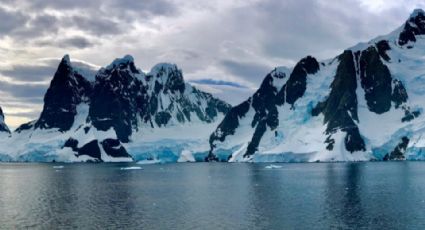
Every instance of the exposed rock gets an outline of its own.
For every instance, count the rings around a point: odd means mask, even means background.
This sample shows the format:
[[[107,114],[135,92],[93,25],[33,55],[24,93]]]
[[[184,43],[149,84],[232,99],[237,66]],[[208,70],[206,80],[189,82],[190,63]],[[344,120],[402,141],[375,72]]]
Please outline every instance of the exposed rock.
[[[398,44],[401,46],[405,45],[410,42],[416,42],[416,35],[424,35],[425,33],[425,12],[420,9],[416,9],[412,14],[408,20],[405,24],[403,29],[399,36]],[[412,48],[411,45],[410,48]]]
[[[121,144],[119,140],[113,139],[106,139],[101,142],[103,148],[106,153],[107,154],[112,157],[120,157],[131,158],[131,157],[126,150]]]
[[[381,114],[388,111],[391,107],[392,89],[391,84],[392,80],[390,72],[386,65],[384,65],[380,58],[378,51],[375,47],[372,46],[367,49],[361,53],[360,62],[360,73],[361,85],[364,90],[367,103],[369,110],[378,114]]]
[[[400,142],[391,153],[386,154],[383,159],[384,161],[393,160],[404,160],[405,158],[405,156],[404,155],[406,150],[409,143],[409,138],[407,137],[402,137],[401,141]]]
[[[90,96],[92,91],[92,84],[72,68],[69,58],[66,54],[60,63],[58,68],[44,97],[44,107],[39,119],[35,123],[34,127],[44,129],[53,128],[57,128],[62,132],[69,130],[74,122],[74,118],[77,113],[76,108],[77,105],[84,102],[88,102]]]
[[[312,74],[316,73],[319,69],[319,64],[316,59],[310,56],[306,56],[308,57],[302,59],[294,68],[286,84],[286,102],[292,105],[294,104],[296,100],[304,95],[306,89],[307,79],[307,74]]]
[[[335,76],[331,86],[331,90],[329,96],[325,101],[318,104],[312,112],[312,115],[317,115],[322,112],[324,116],[324,123],[328,125],[326,131],[329,136],[326,142],[332,144],[327,146],[329,150],[333,149],[333,142],[331,136],[339,130],[346,132],[345,141],[346,149],[351,152],[358,151],[365,151],[365,144],[354,121],[358,122],[357,107],[357,99],[356,92],[357,84],[354,58],[352,51],[347,50],[337,58],[340,62],[337,68]]]

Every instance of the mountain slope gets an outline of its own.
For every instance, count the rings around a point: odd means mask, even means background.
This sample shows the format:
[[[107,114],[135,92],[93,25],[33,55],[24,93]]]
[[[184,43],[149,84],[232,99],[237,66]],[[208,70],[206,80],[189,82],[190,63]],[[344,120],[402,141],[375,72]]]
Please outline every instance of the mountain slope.
[[[8,134],[6,135],[10,134],[10,131],[4,120],[5,117],[4,116],[2,108],[0,106],[0,132],[3,136],[3,134]]]
[[[266,76],[260,87],[254,95],[240,105],[233,107],[210,137],[210,152],[207,160],[236,161],[327,161],[423,159],[422,149],[425,145],[422,136],[425,125],[425,118],[421,115],[425,104],[423,87],[425,87],[425,39],[425,13],[421,10],[415,10],[403,26],[388,35],[376,38],[369,42],[360,44],[346,50],[336,58],[320,62],[309,56],[301,60],[291,70],[281,67],[274,70]]]
[[[157,65],[148,73],[144,73],[135,66],[133,59],[130,55],[117,59],[108,66],[99,70],[94,79],[83,76],[87,71],[73,66],[66,54],[59,65],[44,99],[45,104],[39,119],[21,126],[6,140],[0,143],[4,148],[2,152],[9,154],[13,160],[20,161],[111,161],[154,160],[167,162],[184,161],[194,161],[197,154],[203,159],[208,153],[208,137],[218,122],[230,108],[228,104],[215,98],[210,94],[200,91],[184,82],[183,75],[176,65],[163,63]],[[191,133],[192,128],[197,128],[197,133]],[[13,148],[9,147],[10,142],[15,143]],[[161,144],[165,140],[167,145]]]

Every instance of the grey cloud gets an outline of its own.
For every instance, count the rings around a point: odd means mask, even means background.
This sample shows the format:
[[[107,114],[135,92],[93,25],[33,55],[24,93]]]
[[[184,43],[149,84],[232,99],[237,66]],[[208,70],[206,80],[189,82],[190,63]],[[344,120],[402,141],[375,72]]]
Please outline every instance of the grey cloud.
[[[16,2],[20,4],[28,6],[29,9],[34,9],[39,10],[48,9],[69,10],[81,8],[86,8],[95,7],[100,5],[102,1],[100,0],[93,0],[89,1],[85,0],[10,0],[10,2]]]
[[[85,48],[92,47],[94,44],[87,39],[83,37],[75,37],[71,38],[63,39],[63,40],[59,42],[59,46],[66,47],[64,48],[68,47]]]
[[[237,105],[241,103],[251,96],[254,92],[254,90],[249,88],[239,88],[231,86],[223,85],[211,85],[195,84],[195,88],[196,87],[207,92],[211,93],[217,97],[231,104],[232,105]]]
[[[207,1],[147,0],[136,1],[126,0],[0,0],[2,2],[17,10],[12,12],[0,7],[0,38],[7,35],[19,45],[12,47],[0,43],[1,52],[0,57],[9,61],[39,58],[65,53],[70,53],[81,59],[102,65],[107,64],[116,57],[128,53],[135,55],[137,61],[147,69],[157,62],[176,62],[191,79],[198,79],[203,76],[221,76],[223,83],[203,80],[197,84],[207,87],[213,87],[221,92],[215,94],[229,101],[236,101],[246,99],[241,94],[250,91],[228,85],[235,84],[252,86],[258,86],[266,74],[276,66],[285,65],[292,65],[307,55],[312,55],[321,60],[325,58],[333,58],[345,49],[362,41],[367,41],[378,35],[383,35],[403,24],[413,6],[425,7],[423,1],[405,0],[389,0],[384,3],[395,7],[372,11],[358,0],[336,0],[332,1],[306,0],[219,1],[211,3]],[[32,95],[40,94],[38,98],[42,98],[44,90],[29,89]],[[1,86],[0,90],[11,91],[11,87]],[[35,79],[43,79],[41,72]],[[26,93],[15,93],[21,98]],[[25,70],[25,66],[21,77],[23,81]],[[58,11],[61,16],[55,16]]]
[[[114,13],[123,18],[132,20],[140,18],[147,18],[160,15],[163,16],[175,16],[178,12],[178,8],[176,4],[170,1],[166,0],[144,0],[140,1],[126,0],[119,1],[107,1],[105,4],[110,12]]]
[[[32,118],[37,117],[40,113],[41,112],[37,110],[33,110],[29,112],[22,112],[10,113],[4,112],[5,116],[24,117],[27,118]]]
[[[220,61],[221,66],[228,72],[247,81],[252,82],[258,85],[263,79],[266,75],[270,71],[272,67],[268,66],[266,66],[255,63],[239,62],[231,60],[224,60]]]
[[[83,0],[16,0],[20,3],[27,6],[31,9],[42,10],[46,9],[65,10],[73,10],[77,9],[82,11],[97,12],[96,17],[100,14],[106,14],[102,16],[107,16],[106,13],[110,15],[124,15],[129,12],[137,12],[140,16],[159,15],[173,15],[177,10],[176,4],[168,0],[141,0],[137,1],[129,0],[89,0],[91,1]]]
[[[247,88],[247,87],[237,83],[228,81],[216,80],[208,78],[209,79],[203,79],[193,80],[189,81],[189,82],[197,84],[211,85],[218,86],[229,86],[239,88]]]
[[[123,28],[120,25],[120,24],[105,17],[98,16],[94,17],[80,16],[76,16],[68,18],[64,21],[64,26],[67,26],[86,31],[92,34],[100,36],[100,35],[117,34],[121,32]],[[131,28],[130,24],[126,29],[131,29]]]
[[[0,37],[2,37],[2,35],[7,35],[11,32],[19,28],[23,27],[28,20],[29,18],[23,14],[19,12],[16,12],[8,11],[0,7]]]
[[[8,77],[15,80],[22,81],[33,82],[44,81],[51,78],[55,72],[57,67],[57,66],[50,65],[52,66],[42,65],[31,65],[17,64],[19,65],[14,65],[9,69],[1,69],[0,72],[1,75]]]
[[[7,93],[12,96],[16,98],[20,98],[32,103],[41,103],[43,99],[43,96],[48,87],[47,85],[33,84],[16,84],[0,80],[0,91]]]
[[[22,26],[17,27],[7,35],[13,38],[18,41],[25,42],[33,41],[31,40],[48,35],[53,35],[57,34],[61,26],[60,21],[56,16],[49,15],[49,14],[40,13],[32,17],[26,16],[27,20]]]
[[[95,44],[88,39],[84,37],[80,36],[77,36],[68,38],[60,39],[45,39],[39,40],[34,42],[35,45],[40,46],[50,46],[64,48],[77,48],[82,49],[91,47],[95,45]]]
[[[271,36],[266,36],[262,43],[264,52],[272,57],[290,57],[296,60],[311,54],[320,58],[332,58],[330,55],[342,52],[345,49],[355,45],[359,42],[363,42],[372,39],[376,36],[386,34],[400,26],[408,16],[405,12],[405,8],[390,9],[379,14],[375,14],[368,11],[356,1],[350,0],[336,1],[331,4],[319,1],[311,0],[304,0],[302,4],[298,1],[294,0],[282,1],[271,1],[269,0],[260,2],[257,9],[261,13],[262,17],[259,22],[263,31]],[[394,19],[396,15],[400,16],[395,20]]]

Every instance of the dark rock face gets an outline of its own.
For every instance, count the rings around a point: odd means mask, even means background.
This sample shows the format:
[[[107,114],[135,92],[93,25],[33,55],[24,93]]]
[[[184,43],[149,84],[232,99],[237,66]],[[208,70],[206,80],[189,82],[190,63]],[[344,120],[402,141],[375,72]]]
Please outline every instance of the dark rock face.
[[[215,132],[211,135],[209,141],[211,148],[210,152],[205,161],[218,161],[217,157],[213,154],[212,150],[215,148],[214,141],[219,140],[217,141],[223,142],[228,135],[234,135],[235,131],[239,126],[239,120],[247,114],[250,108],[251,104],[252,98],[249,99],[242,103],[236,106],[231,108],[217,128]]]
[[[289,77],[288,81],[279,90],[274,86],[273,82],[287,76],[275,70],[268,74],[263,81],[260,87],[251,98],[237,106],[232,108],[226,115],[223,121],[218,127],[216,131],[210,136],[210,142],[211,150],[207,160],[213,160],[217,158],[212,154],[215,147],[214,142],[217,141],[223,142],[228,135],[233,135],[236,129],[239,125],[239,119],[244,116],[249,110],[251,105],[255,112],[251,125],[255,130],[250,142],[248,144],[247,150],[243,157],[248,157],[252,155],[258,150],[258,146],[268,126],[272,130],[276,129],[279,125],[278,114],[278,106],[282,106],[286,102],[294,106],[296,100],[303,96],[306,90],[307,79],[307,75],[316,73],[320,67],[316,59],[310,56],[307,56],[297,63]]]
[[[324,123],[327,124],[327,128],[326,132],[329,136],[327,140],[329,150],[333,149],[333,144],[334,142],[331,137],[339,129],[344,132],[346,132],[345,143],[346,149],[351,152],[358,151],[365,151],[365,144],[354,121],[358,122],[357,107],[357,101],[356,90],[357,86],[355,64],[352,51],[347,50],[339,56],[340,63],[337,68],[336,74],[332,83],[330,93],[328,97],[325,101],[318,104],[312,111],[312,115],[317,115],[322,112],[324,116]]]
[[[40,117],[35,124],[35,128],[40,128],[44,129],[49,128],[57,128],[62,132],[70,129],[73,124],[75,115],[77,114],[76,107],[79,104],[83,102],[87,102],[92,92],[92,85],[82,76],[73,70],[70,64],[69,57],[65,56],[60,63],[58,68],[45,95],[44,100],[44,106]]]
[[[380,58],[378,51],[375,47],[372,46],[367,49],[361,53],[360,60],[360,73],[361,85],[364,90],[367,103],[369,110],[378,114],[386,113],[391,107],[392,91],[392,87],[391,83],[392,81],[391,74],[389,70],[386,65],[384,65]]]
[[[417,10],[413,13],[416,15],[412,15],[405,24],[405,25],[402,32],[400,33],[398,43],[401,47],[409,42],[416,42],[416,35],[424,35],[425,33],[425,13],[421,10]]]
[[[254,95],[252,102],[252,106],[256,112],[253,119],[251,125],[255,130],[252,139],[248,145],[246,153],[245,152],[244,157],[248,157],[256,152],[261,139],[265,132],[268,126],[273,130],[277,127],[279,123],[278,116],[278,112],[276,102],[276,97],[278,90],[273,85],[273,78],[271,74],[268,74],[264,80],[260,87]]]
[[[0,132],[3,132],[10,133],[10,131],[8,127],[4,122],[4,116],[1,106],[0,109]]]
[[[399,108],[399,106],[406,102],[407,102],[408,96],[407,92],[402,82],[396,79],[394,79],[393,82],[393,91],[391,95],[391,102],[392,100],[395,104],[395,108]]]
[[[392,52],[396,54],[405,47],[399,47],[395,51],[390,50],[396,45],[403,46],[407,44],[406,48],[413,48],[414,44],[419,37],[416,35],[425,35],[425,12],[421,10],[415,10],[405,24],[399,38],[394,41],[392,35],[387,37],[388,39],[377,40],[365,49],[361,46],[346,51],[337,57],[339,61],[335,74],[331,85],[329,91],[320,96],[327,96],[312,109],[311,104],[307,104],[307,109],[310,109],[313,116],[323,114],[326,127],[325,133],[327,137],[324,141],[328,150],[333,150],[337,140],[335,134],[340,131],[345,132],[344,142],[346,150],[352,153],[358,151],[366,151],[366,144],[357,125],[360,121],[358,115],[358,99],[364,95],[368,110],[379,115],[390,112],[394,103],[394,109],[400,109],[404,110],[404,116],[400,118],[402,122],[408,122],[421,115],[422,110],[408,107],[409,96],[403,82],[391,75],[389,66],[395,62],[402,62],[401,58],[397,60],[391,60]],[[250,107],[247,103],[246,112],[252,107],[255,113],[252,118],[251,126],[254,132],[249,142],[244,157],[249,157],[258,151],[258,147],[265,132],[274,131],[279,125],[278,113],[283,111],[277,109],[286,103],[290,104],[292,110],[297,110],[296,101],[304,96],[307,87],[307,78],[309,74],[314,74],[319,71],[321,66],[327,67],[327,63],[318,63],[313,57],[306,57],[296,64],[286,83],[278,90],[273,84],[275,77],[272,73],[267,75],[259,88],[249,100]],[[233,135],[238,127],[238,117],[232,109],[214,133],[210,136],[210,159],[214,159],[214,149],[219,150],[219,142],[224,142],[227,135]],[[395,159],[399,158],[396,153],[388,154],[388,158]],[[403,150],[404,146],[400,146],[398,151]],[[402,144],[408,144],[404,138]],[[285,127],[281,127],[284,133]],[[217,150],[217,154],[223,153]]]
[[[239,119],[245,116],[245,115],[249,110],[251,102],[251,99],[248,99],[248,100],[232,108],[227,114],[221,123],[218,127],[218,131],[214,132],[210,139],[211,140],[219,139],[220,141],[224,141],[225,137],[228,135],[233,135],[236,129],[239,125]]]
[[[96,159],[98,161],[102,161],[101,156],[101,152],[98,141],[94,140],[86,144],[82,147],[78,149],[78,140],[70,138],[64,144],[63,148],[70,148],[74,151],[76,156],[86,155]],[[101,142],[102,149],[110,156],[113,157],[120,157],[131,158],[131,156],[127,153],[126,149],[122,146],[120,141],[115,139],[106,139]]]
[[[389,45],[388,41],[384,40],[380,40],[376,45],[379,54],[385,61],[389,62],[390,61],[390,57],[388,56],[387,51],[391,50],[390,46]]]
[[[20,133],[25,130],[29,130],[34,128],[34,125],[36,121],[30,121],[32,122],[25,123],[19,126],[15,131],[15,132]]]
[[[219,113],[224,114],[228,114],[226,113],[230,111],[231,107],[231,106],[225,102],[214,97],[213,96],[212,94],[204,92],[199,90],[194,87],[192,87],[192,92],[198,100],[196,103],[191,102],[185,98],[186,102],[181,104],[186,104],[188,108],[189,112],[195,112],[200,120],[209,123],[213,122],[216,117],[217,117]],[[205,109],[205,113],[202,112],[200,107],[199,106],[202,100],[207,102],[207,106]]]
[[[413,112],[408,108],[404,108],[405,115],[404,116],[401,120],[403,122],[408,122],[418,117],[421,113],[421,112],[417,110],[418,111],[413,111]]]
[[[89,117],[93,124],[97,129],[105,131],[113,127],[120,141],[125,142],[129,142],[133,130],[138,130],[142,124],[146,124],[153,128],[155,123],[158,127],[163,127],[167,125],[172,118],[172,114],[176,114],[176,120],[181,123],[192,121],[191,115],[195,114],[200,120],[209,123],[213,121],[217,117],[219,113],[225,113],[230,109],[230,105],[222,101],[215,98],[210,94],[200,91],[193,87],[186,86],[184,82],[182,73],[175,65],[165,64],[161,66],[156,66],[154,73],[144,76],[145,81],[140,80],[143,76],[140,71],[135,68],[133,60],[128,58],[117,65],[113,65],[98,74],[91,99],[91,104],[89,112]],[[205,103],[207,106],[205,109],[200,106]],[[192,99],[185,94],[193,94]],[[170,102],[166,104],[163,100]]]
[[[83,128],[86,135],[92,128],[102,131],[106,131],[112,128],[115,132],[118,139],[95,140],[78,149],[78,140],[68,139],[64,147],[70,148],[79,155],[88,155],[101,161],[99,143],[108,155],[115,157],[129,157],[128,153],[121,144],[131,141],[130,138],[133,132],[145,127],[160,128],[168,125],[170,121],[182,123],[191,121],[196,117],[206,123],[213,122],[219,114],[226,114],[232,106],[208,94],[184,83],[182,71],[172,64],[160,64],[154,67],[150,74],[146,75],[135,66],[133,58],[129,56],[116,60],[110,65],[98,71],[94,82],[90,82],[81,75],[79,68],[74,68],[66,54],[60,63],[44,99],[45,104],[39,119],[20,126],[16,131],[17,133],[32,129],[45,129],[56,128],[63,132],[70,130],[74,123],[78,105],[85,103],[89,106],[88,115],[78,128]]]
[[[167,93],[169,92],[174,93],[178,92],[183,93],[185,90],[185,81],[184,83],[182,72],[178,70],[176,66],[174,66],[169,69],[168,69],[164,66],[159,69],[159,70],[157,74],[159,76],[166,74],[168,70],[168,77],[165,84],[163,88],[164,92]]]
[[[78,140],[72,139],[74,138],[69,138],[65,143],[63,147],[64,148],[71,148],[73,152],[74,151],[76,156],[80,156],[84,155],[89,156],[93,158],[97,161],[102,161],[101,156],[99,145],[97,140],[94,140],[86,144],[80,148],[78,148]]]
[[[106,139],[101,142],[103,148],[108,155],[112,157],[120,157],[131,158],[131,157],[123,146],[122,146],[120,141],[115,139]]]
[[[74,138],[69,138],[65,143],[63,147],[67,147],[72,149],[73,151],[78,152],[78,140],[72,139]]]
[[[132,133],[133,127],[138,127],[137,116],[140,115],[145,122],[150,119],[146,109],[141,112],[141,108],[147,108],[148,104],[146,88],[143,86],[141,81],[133,76],[139,73],[131,60],[126,63],[122,63],[114,68],[101,71],[96,78],[94,89],[91,99],[91,105],[89,111],[89,117],[94,127],[100,130],[105,131],[113,127],[119,139],[124,142],[129,142],[129,137]]]
[[[95,159],[99,159],[101,162],[101,154],[98,141],[96,140],[94,140],[86,144],[82,147],[78,149],[78,156],[86,155],[91,157]]]
[[[400,142],[391,153],[386,154],[383,159],[384,161],[393,160],[404,160],[405,158],[405,156],[404,155],[406,150],[409,143],[409,138],[403,136]]]
[[[286,84],[286,102],[292,105],[294,104],[296,100],[304,95],[306,89],[307,79],[307,74],[312,74],[316,73],[319,69],[319,64],[316,59],[310,56],[305,57],[299,62],[298,62],[290,76]]]
[[[155,116],[155,121],[156,123],[159,127],[164,126],[168,123],[171,118],[171,117],[170,113],[162,111],[158,112]]]

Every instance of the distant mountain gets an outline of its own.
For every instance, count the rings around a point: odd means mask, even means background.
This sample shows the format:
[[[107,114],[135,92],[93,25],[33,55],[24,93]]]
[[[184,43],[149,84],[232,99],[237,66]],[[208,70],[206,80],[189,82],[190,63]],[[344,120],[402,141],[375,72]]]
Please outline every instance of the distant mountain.
[[[210,138],[210,153],[207,160],[233,161],[278,162],[384,160],[425,159],[425,117],[423,113],[425,106],[425,12],[419,9],[414,11],[402,26],[388,35],[376,38],[367,43],[361,43],[344,51],[333,59],[322,61],[310,56],[303,58],[291,70],[280,66],[267,75],[257,91],[249,99],[230,110]]]
[[[2,151],[4,155],[10,155],[10,160],[25,161],[119,161],[146,160],[170,162],[203,160],[208,154],[208,137],[229,109],[230,105],[184,82],[182,71],[174,64],[157,64],[148,74],[135,67],[133,57],[127,56],[117,59],[108,66],[99,70],[94,78],[83,68],[73,66],[67,54],[61,61],[44,98],[44,107],[39,118],[17,128],[11,137],[0,143],[4,147]]]
[[[0,106],[0,134],[10,134],[10,131],[4,120],[4,116],[2,108]]]

